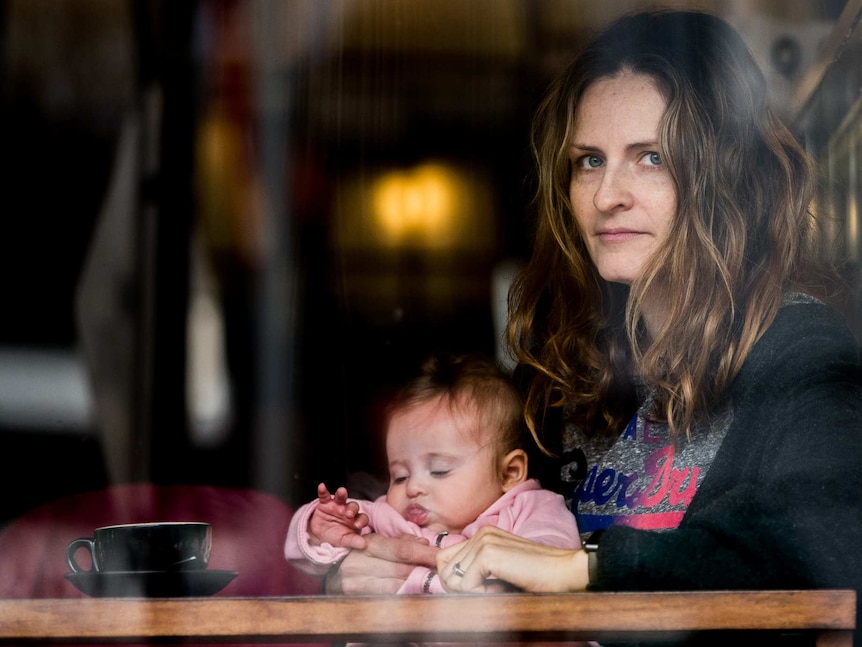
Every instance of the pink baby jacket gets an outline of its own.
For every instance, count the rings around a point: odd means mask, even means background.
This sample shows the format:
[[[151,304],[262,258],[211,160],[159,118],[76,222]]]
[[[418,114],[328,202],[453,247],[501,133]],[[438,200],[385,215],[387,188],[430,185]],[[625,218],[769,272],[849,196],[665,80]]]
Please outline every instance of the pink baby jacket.
[[[504,494],[459,534],[451,534],[441,537],[440,546],[445,547],[464,541],[474,535],[481,527],[490,525],[542,544],[567,549],[575,549],[581,546],[575,518],[566,506],[562,496],[542,488],[537,480],[531,479],[516,486]],[[308,534],[309,519],[319,503],[316,499],[297,510],[291,521],[285,545],[285,557],[303,570],[320,575],[346,555],[350,550],[326,543],[316,546],[310,546]],[[434,546],[438,540],[438,533],[423,528],[405,519],[386,501],[385,494],[374,501],[356,500],[362,512],[369,516],[369,525],[363,529],[362,534],[374,532],[387,536],[413,535],[426,538]],[[416,594],[424,592],[431,570],[423,566],[415,568],[397,593],[402,594]],[[427,593],[445,593],[437,577],[433,575],[427,585]]]

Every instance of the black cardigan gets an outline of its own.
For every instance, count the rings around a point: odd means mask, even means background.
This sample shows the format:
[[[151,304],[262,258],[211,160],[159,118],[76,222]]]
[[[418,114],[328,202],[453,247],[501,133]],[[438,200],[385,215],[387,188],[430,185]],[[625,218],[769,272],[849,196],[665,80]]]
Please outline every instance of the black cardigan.
[[[619,590],[846,588],[862,590],[862,370],[857,343],[842,320],[830,308],[814,302],[785,306],[752,351],[731,388],[734,419],[708,473],[676,531],[652,532],[620,526],[609,527],[600,541],[594,590]]]

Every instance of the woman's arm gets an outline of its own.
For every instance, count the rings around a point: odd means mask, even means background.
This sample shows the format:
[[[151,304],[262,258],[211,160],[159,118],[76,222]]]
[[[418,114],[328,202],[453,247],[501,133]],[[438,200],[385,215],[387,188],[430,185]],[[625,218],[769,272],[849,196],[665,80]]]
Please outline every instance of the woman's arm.
[[[326,578],[325,593],[352,595],[359,594],[395,594],[415,567],[419,565],[434,567],[438,549],[429,545],[427,540],[413,536],[387,537],[377,534],[365,535],[367,546],[365,550],[353,550],[347,556]]]
[[[484,592],[489,590],[486,580],[492,578],[504,581],[522,590],[532,592],[565,592],[586,590],[588,582],[587,553],[583,550],[562,549],[530,541],[494,527],[489,526],[481,529],[468,541],[440,551],[436,562],[441,582],[448,591],[471,592]]]
[[[598,552],[594,587],[607,590],[783,588],[858,588],[862,580],[862,561],[859,557],[858,538],[862,529],[862,510],[857,497],[862,488],[862,383],[853,341],[824,306],[801,305],[785,307],[750,355],[733,388],[734,423],[678,530],[660,533],[613,525],[603,536]]]
[[[734,424],[679,528],[662,533],[617,525],[609,528],[601,540],[591,589],[620,590],[847,587],[862,587],[862,562],[858,549],[862,515],[857,496],[862,489],[862,387],[859,364],[848,336],[837,331],[825,308],[802,312],[786,307],[755,349],[734,386]],[[486,577],[498,577],[528,591],[583,590],[589,580],[586,553],[549,548],[487,529],[466,544],[442,551],[437,562],[441,577],[448,590],[482,591]],[[460,577],[453,570],[455,563],[466,573]]]

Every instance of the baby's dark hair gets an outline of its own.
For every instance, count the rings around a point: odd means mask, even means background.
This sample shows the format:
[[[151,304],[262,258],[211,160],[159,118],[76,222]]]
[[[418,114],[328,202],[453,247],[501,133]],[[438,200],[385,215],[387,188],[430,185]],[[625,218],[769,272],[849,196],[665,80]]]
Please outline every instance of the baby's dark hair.
[[[449,407],[475,407],[481,427],[474,432],[491,432],[496,441],[500,456],[523,446],[523,400],[506,372],[490,359],[480,354],[470,354],[456,355],[439,353],[431,356],[423,362],[417,375],[403,386],[389,403],[386,412],[387,421],[396,413],[427,402],[439,396],[447,396]]]

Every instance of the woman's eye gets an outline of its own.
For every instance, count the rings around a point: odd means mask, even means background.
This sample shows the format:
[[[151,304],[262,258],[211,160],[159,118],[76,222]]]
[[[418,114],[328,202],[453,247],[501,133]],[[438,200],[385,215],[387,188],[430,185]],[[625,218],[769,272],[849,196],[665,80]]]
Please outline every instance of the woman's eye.
[[[657,166],[663,164],[661,156],[658,152],[650,152],[645,154],[645,159],[649,164]]]
[[[577,164],[578,168],[585,169],[593,169],[598,168],[602,166],[603,162],[601,158],[595,155],[584,155],[579,159]]]
[[[406,476],[401,476],[397,477],[393,477],[391,480],[392,484],[400,484],[406,482],[407,478]]]
[[[433,470],[430,472],[432,477],[436,478],[440,478],[444,477],[450,473],[450,470]]]

